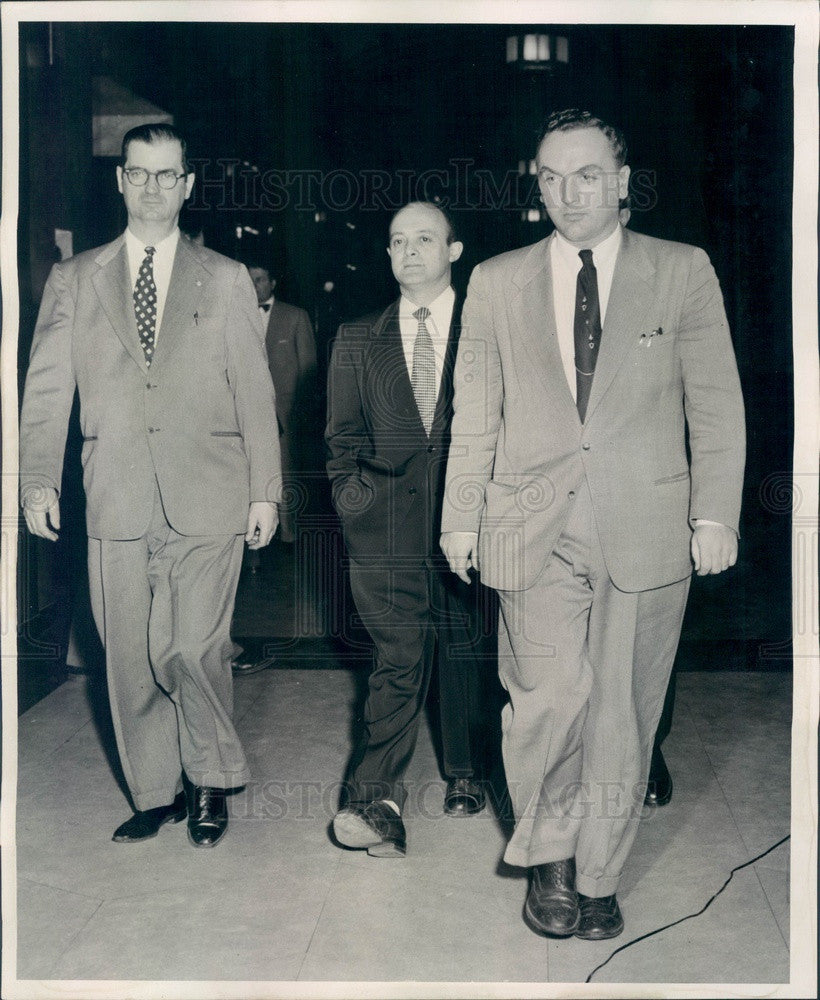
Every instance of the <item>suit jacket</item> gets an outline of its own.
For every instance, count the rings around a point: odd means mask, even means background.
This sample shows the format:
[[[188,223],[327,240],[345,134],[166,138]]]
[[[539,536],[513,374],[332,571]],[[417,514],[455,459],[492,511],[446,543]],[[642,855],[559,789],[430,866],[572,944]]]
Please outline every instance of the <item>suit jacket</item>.
[[[266,347],[269,366],[275,389],[277,414],[283,431],[288,430],[294,410],[294,405],[305,393],[306,383],[316,375],[316,348],[312,326],[307,311],[275,299],[269,312],[266,334]]]
[[[179,533],[190,535],[244,533],[250,500],[279,500],[281,484],[274,392],[264,352],[262,325],[249,275],[242,265],[180,237],[152,365],[147,369],[137,331],[124,235],[113,242],[54,265],[45,288],[33,342],[21,416],[20,437],[21,489],[24,501],[43,487],[60,488],[66,429],[75,388],[79,389],[83,472],[89,536],[107,539],[137,538],[147,530],[157,480],[168,520]]]
[[[334,505],[339,515],[350,557],[383,556],[431,557],[440,554],[438,545],[441,502],[452,412],[452,372],[460,326],[461,301],[456,298],[434,419],[429,438],[420,420],[401,341],[398,299],[379,317],[342,325],[335,341],[328,380],[327,469],[331,480]]]
[[[738,528],[745,451],[744,412],[737,371],[719,285],[705,252],[697,248],[624,231],[615,269],[585,424],[581,423],[561,362],[556,334],[548,240],[491,259],[475,268],[468,291],[455,378],[455,408],[442,523],[444,531],[478,531],[482,582],[499,589],[522,590],[533,584],[552,552],[577,491],[588,483],[608,573],[619,590],[640,591],[668,584],[690,575],[691,520],[700,517]],[[687,459],[685,426],[688,422],[691,464]]]

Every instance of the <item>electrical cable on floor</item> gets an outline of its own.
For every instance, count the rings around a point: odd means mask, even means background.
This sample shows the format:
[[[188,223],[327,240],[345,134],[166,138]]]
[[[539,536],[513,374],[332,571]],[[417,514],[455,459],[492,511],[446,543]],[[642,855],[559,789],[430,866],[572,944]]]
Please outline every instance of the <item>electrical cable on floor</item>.
[[[704,913],[712,903],[728,886],[736,872],[756,863],[790,839],[790,834],[779,841],[754,858],[733,868],[723,885],[712,896],[699,911],[685,916],[673,922],[646,933],[619,947],[609,955],[607,959],[594,968],[585,981],[587,983],[591,982],[593,976],[608,963],[619,953],[636,944]]]

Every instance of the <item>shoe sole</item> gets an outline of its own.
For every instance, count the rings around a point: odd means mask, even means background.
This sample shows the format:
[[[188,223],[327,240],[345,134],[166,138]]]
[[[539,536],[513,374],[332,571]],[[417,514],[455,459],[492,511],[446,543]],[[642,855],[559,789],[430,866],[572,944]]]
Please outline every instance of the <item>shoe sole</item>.
[[[248,676],[256,674],[272,668],[275,664],[275,658],[271,657],[249,666],[236,666],[232,665],[232,673],[234,677],[243,676]]]
[[[370,856],[383,858],[396,857],[404,857],[406,853],[400,849],[391,841],[383,841],[359,815],[349,812],[340,812],[333,818],[333,832],[338,842],[344,846],[353,849],[365,849]]]
[[[566,938],[575,935],[580,922],[580,911],[574,924],[569,928],[566,927],[559,929],[545,925],[537,919],[530,909],[530,902],[528,898],[525,905],[525,917],[533,928],[545,935],[558,938]]]
[[[445,815],[456,817],[460,817],[476,815],[485,810],[485,803],[475,806],[467,806],[462,802],[452,804],[445,803],[444,808]]]

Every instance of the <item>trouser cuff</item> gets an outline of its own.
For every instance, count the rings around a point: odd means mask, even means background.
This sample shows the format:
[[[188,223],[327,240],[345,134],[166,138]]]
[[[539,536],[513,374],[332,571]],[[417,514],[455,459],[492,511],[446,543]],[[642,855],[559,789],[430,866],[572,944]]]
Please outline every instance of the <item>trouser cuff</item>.
[[[597,898],[613,895],[616,893],[621,876],[606,876],[598,878],[594,878],[578,873],[576,875],[576,887],[578,892],[586,896]]]

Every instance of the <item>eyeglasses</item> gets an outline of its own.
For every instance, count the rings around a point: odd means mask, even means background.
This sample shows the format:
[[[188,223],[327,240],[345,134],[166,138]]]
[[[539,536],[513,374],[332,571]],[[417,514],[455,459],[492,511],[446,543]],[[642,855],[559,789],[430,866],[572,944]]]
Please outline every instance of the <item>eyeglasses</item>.
[[[122,172],[126,177],[131,185],[141,187],[147,184],[149,177],[155,177],[159,187],[166,190],[173,189],[177,184],[179,180],[187,176],[185,173],[177,174],[171,169],[167,169],[156,172],[151,172],[143,168],[137,167],[132,168],[123,168]]]

